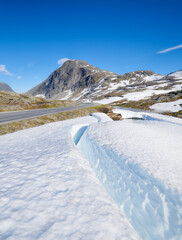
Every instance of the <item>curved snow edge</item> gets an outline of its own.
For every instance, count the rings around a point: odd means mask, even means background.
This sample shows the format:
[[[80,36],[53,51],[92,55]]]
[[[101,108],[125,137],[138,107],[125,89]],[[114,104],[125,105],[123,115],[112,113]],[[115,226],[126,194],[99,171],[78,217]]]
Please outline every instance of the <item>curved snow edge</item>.
[[[116,203],[121,208],[132,225],[142,238],[146,240],[161,239],[171,239],[178,240],[182,235],[181,223],[182,215],[182,202],[178,193],[166,188],[159,180],[150,175],[136,163],[130,161],[123,156],[121,156],[105,146],[100,146],[89,134],[89,128],[86,128],[77,146],[82,153],[88,160],[91,166],[95,171],[97,176]]]

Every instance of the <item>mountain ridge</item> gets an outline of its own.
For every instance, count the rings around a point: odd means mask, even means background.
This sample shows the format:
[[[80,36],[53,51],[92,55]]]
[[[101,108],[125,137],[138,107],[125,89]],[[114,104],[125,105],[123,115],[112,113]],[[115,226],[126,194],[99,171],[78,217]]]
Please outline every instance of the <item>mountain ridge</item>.
[[[81,101],[86,100],[97,101],[104,98],[115,97],[122,99],[126,99],[127,94],[138,94],[138,92],[152,91],[156,93],[153,94],[160,94],[169,90],[178,90],[181,88],[179,86],[182,82],[182,72],[181,70],[164,75],[154,73],[153,71],[147,70],[139,70],[119,75],[113,72],[105,70],[100,69],[92,65],[85,61],[81,60],[67,60],[63,65],[51,73],[47,79],[27,92],[28,94],[36,96],[43,96],[48,99],[77,100]]]

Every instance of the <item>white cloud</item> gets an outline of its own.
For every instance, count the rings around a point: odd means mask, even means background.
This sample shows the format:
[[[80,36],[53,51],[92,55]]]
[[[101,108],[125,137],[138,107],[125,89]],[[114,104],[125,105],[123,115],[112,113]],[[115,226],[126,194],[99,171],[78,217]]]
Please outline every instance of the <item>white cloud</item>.
[[[6,68],[6,65],[0,65],[0,73],[4,73],[3,74],[12,76],[13,74],[9,72]]]
[[[19,75],[18,77],[17,75],[17,79],[21,79],[23,77]]]
[[[161,54],[164,53],[178,49],[182,48],[182,44],[180,45],[179,45],[169,48],[162,50],[158,52],[157,53],[157,54]]]
[[[59,59],[57,63],[60,65],[61,65],[66,61],[70,59],[67,58],[63,58]]]

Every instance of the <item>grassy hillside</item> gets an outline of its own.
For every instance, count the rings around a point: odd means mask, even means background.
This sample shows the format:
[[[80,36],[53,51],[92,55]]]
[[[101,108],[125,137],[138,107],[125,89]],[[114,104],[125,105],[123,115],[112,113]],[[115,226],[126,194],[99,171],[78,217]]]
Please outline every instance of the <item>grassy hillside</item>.
[[[23,94],[19,94],[11,92],[0,92],[0,111],[7,111],[26,110],[44,108],[52,108],[69,106],[73,106],[77,104],[77,102],[64,100],[49,100],[49,101],[43,98],[30,96]]]

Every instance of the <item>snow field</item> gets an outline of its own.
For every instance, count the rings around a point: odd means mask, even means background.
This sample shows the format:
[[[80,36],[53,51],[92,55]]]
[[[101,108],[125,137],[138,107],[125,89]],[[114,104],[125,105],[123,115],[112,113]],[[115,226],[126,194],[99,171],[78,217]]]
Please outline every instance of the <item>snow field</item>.
[[[145,90],[136,92],[131,92],[124,95],[123,94],[123,99],[125,98],[129,101],[137,101],[142,99],[146,99],[154,95],[154,94],[158,95],[159,94],[165,94],[169,92],[174,91],[181,90],[181,84],[177,84],[179,85],[173,85],[171,89],[167,90],[150,89]],[[159,86],[160,88],[160,85]]]
[[[150,108],[156,111],[157,112],[177,112],[181,110],[182,110],[182,106],[181,108],[182,103],[182,99],[178,99],[180,100],[169,102],[161,103],[157,103],[151,106]]]
[[[107,104],[118,101],[123,100],[123,97],[108,97],[110,98],[101,99],[103,100],[98,100],[94,101],[95,103],[102,104]]]
[[[181,226],[182,222],[182,163],[181,159],[182,151],[182,138],[181,134],[182,126],[182,120],[173,118],[160,116],[157,114],[145,114],[145,120],[126,120],[119,122],[109,122],[96,124],[91,124],[83,134],[77,145],[79,149],[89,161],[92,167],[110,195],[122,210],[142,239],[161,240],[173,239],[178,240],[182,238],[182,230]]]
[[[78,126],[74,130],[73,126],[78,125],[83,126],[92,123],[96,123],[101,116],[98,115],[98,120],[94,117],[86,117],[54,123],[5,135],[0,137],[0,192],[1,196],[0,201],[0,239],[17,240],[47,240],[65,239],[70,240],[85,239],[89,240],[98,239],[117,240],[140,239],[137,234],[128,221],[109,196],[97,178],[94,171],[90,167],[88,162],[80,153],[73,142],[70,130],[73,134],[77,132]]]

